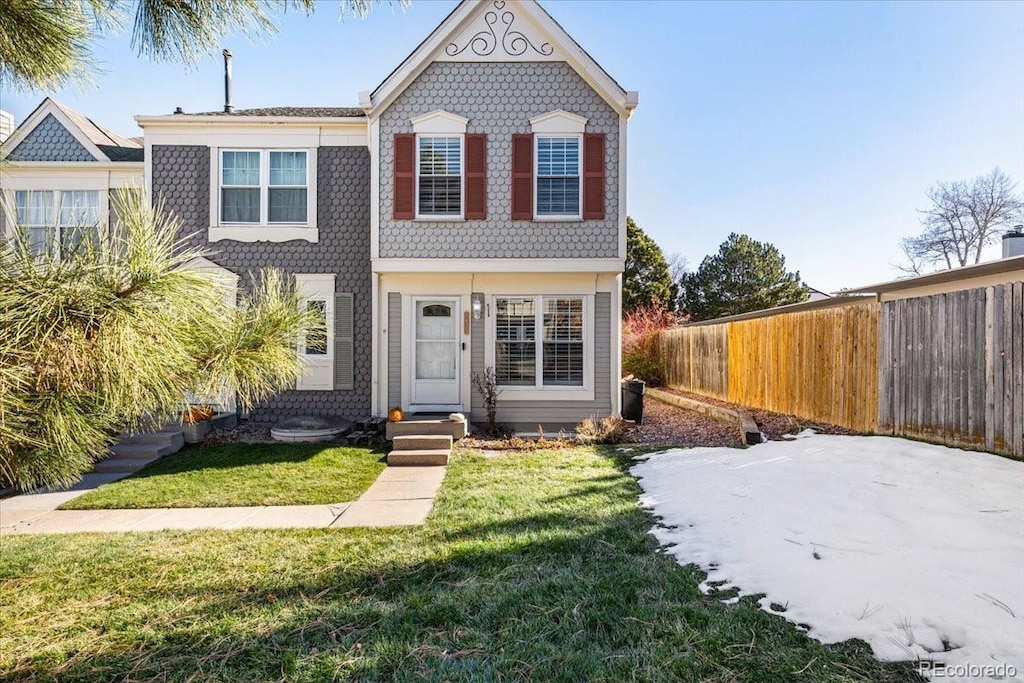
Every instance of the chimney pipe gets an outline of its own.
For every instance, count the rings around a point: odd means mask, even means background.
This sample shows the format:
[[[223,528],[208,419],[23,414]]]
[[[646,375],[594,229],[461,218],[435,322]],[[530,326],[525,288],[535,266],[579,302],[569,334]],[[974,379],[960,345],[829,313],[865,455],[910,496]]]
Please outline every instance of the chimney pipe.
[[[1015,225],[1013,231],[1007,232],[1002,236],[1002,257],[1007,258],[1024,255],[1024,225]]]
[[[233,108],[231,92],[232,80],[232,55],[229,49],[224,49],[222,53],[224,58],[224,74],[225,92],[224,113],[233,113]]]

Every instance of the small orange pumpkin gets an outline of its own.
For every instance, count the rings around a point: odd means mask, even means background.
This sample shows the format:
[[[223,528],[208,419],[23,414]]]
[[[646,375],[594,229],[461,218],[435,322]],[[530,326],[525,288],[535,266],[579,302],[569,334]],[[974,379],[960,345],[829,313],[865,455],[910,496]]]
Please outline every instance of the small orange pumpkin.
[[[396,406],[389,409],[388,413],[388,417],[389,421],[394,422],[400,422],[404,419],[404,414],[401,408]]]

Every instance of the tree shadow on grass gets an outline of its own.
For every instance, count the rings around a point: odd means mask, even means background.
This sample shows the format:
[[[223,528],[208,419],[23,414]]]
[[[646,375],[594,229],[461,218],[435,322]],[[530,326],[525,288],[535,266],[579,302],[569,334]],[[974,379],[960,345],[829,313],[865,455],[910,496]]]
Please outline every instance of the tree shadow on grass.
[[[117,597],[91,611],[77,628],[93,631],[77,648],[55,652],[44,647],[26,654],[0,680],[153,680],[314,681],[335,680],[584,681],[647,680],[718,681],[919,681],[908,663],[878,663],[862,641],[824,647],[748,599],[727,606],[697,589],[704,575],[693,567],[679,567],[648,534],[652,518],[635,504],[636,481],[601,469],[554,494],[539,483],[527,505],[470,508],[468,494],[479,493],[458,471],[426,527],[413,530],[322,530],[159,534],[124,539],[125,554],[103,545],[103,538],[88,539],[112,571],[131,553],[150,553],[156,566],[170,545],[180,565],[141,588],[133,584],[110,589]],[[246,554],[275,559],[282,564],[237,564]]]

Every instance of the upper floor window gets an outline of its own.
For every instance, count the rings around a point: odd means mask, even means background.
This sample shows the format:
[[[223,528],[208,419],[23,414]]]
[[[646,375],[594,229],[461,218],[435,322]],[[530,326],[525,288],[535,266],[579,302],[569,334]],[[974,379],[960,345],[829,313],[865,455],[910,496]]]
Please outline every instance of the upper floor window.
[[[417,217],[462,217],[463,208],[462,193],[463,179],[463,135],[438,136],[434,135],[419,135],[417,139]]]
[[[304,224],[308,223],[309,163],[307,150],[221,150],[220,199],[220,223],[265,225],[282,224]]]
[[[580,204],[581,194],[581,139],[580,135],[566,136],[537,135],[536,143],[536,217],[560,217],[579,219],[581,214]]]
[[[15,192],[16,215],[19,226],[32,254],[39,256],[48,255],[58,259],[66,257],[88,240],[95,246],[98,242],[98,228],[101,222],[100,190],[58,190],[24,191],[20,190]]]

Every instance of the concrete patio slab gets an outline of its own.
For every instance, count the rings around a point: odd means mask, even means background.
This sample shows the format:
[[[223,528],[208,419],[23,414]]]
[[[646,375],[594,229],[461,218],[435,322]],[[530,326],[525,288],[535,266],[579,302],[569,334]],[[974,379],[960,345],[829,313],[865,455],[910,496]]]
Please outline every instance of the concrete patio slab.
[[[351,527],[379,527],[416,526],[424,523],[433,505],[433,499],[417,499],[413,500],[371,501],[360,500],[351,504],[332,526],[332,528]]]

